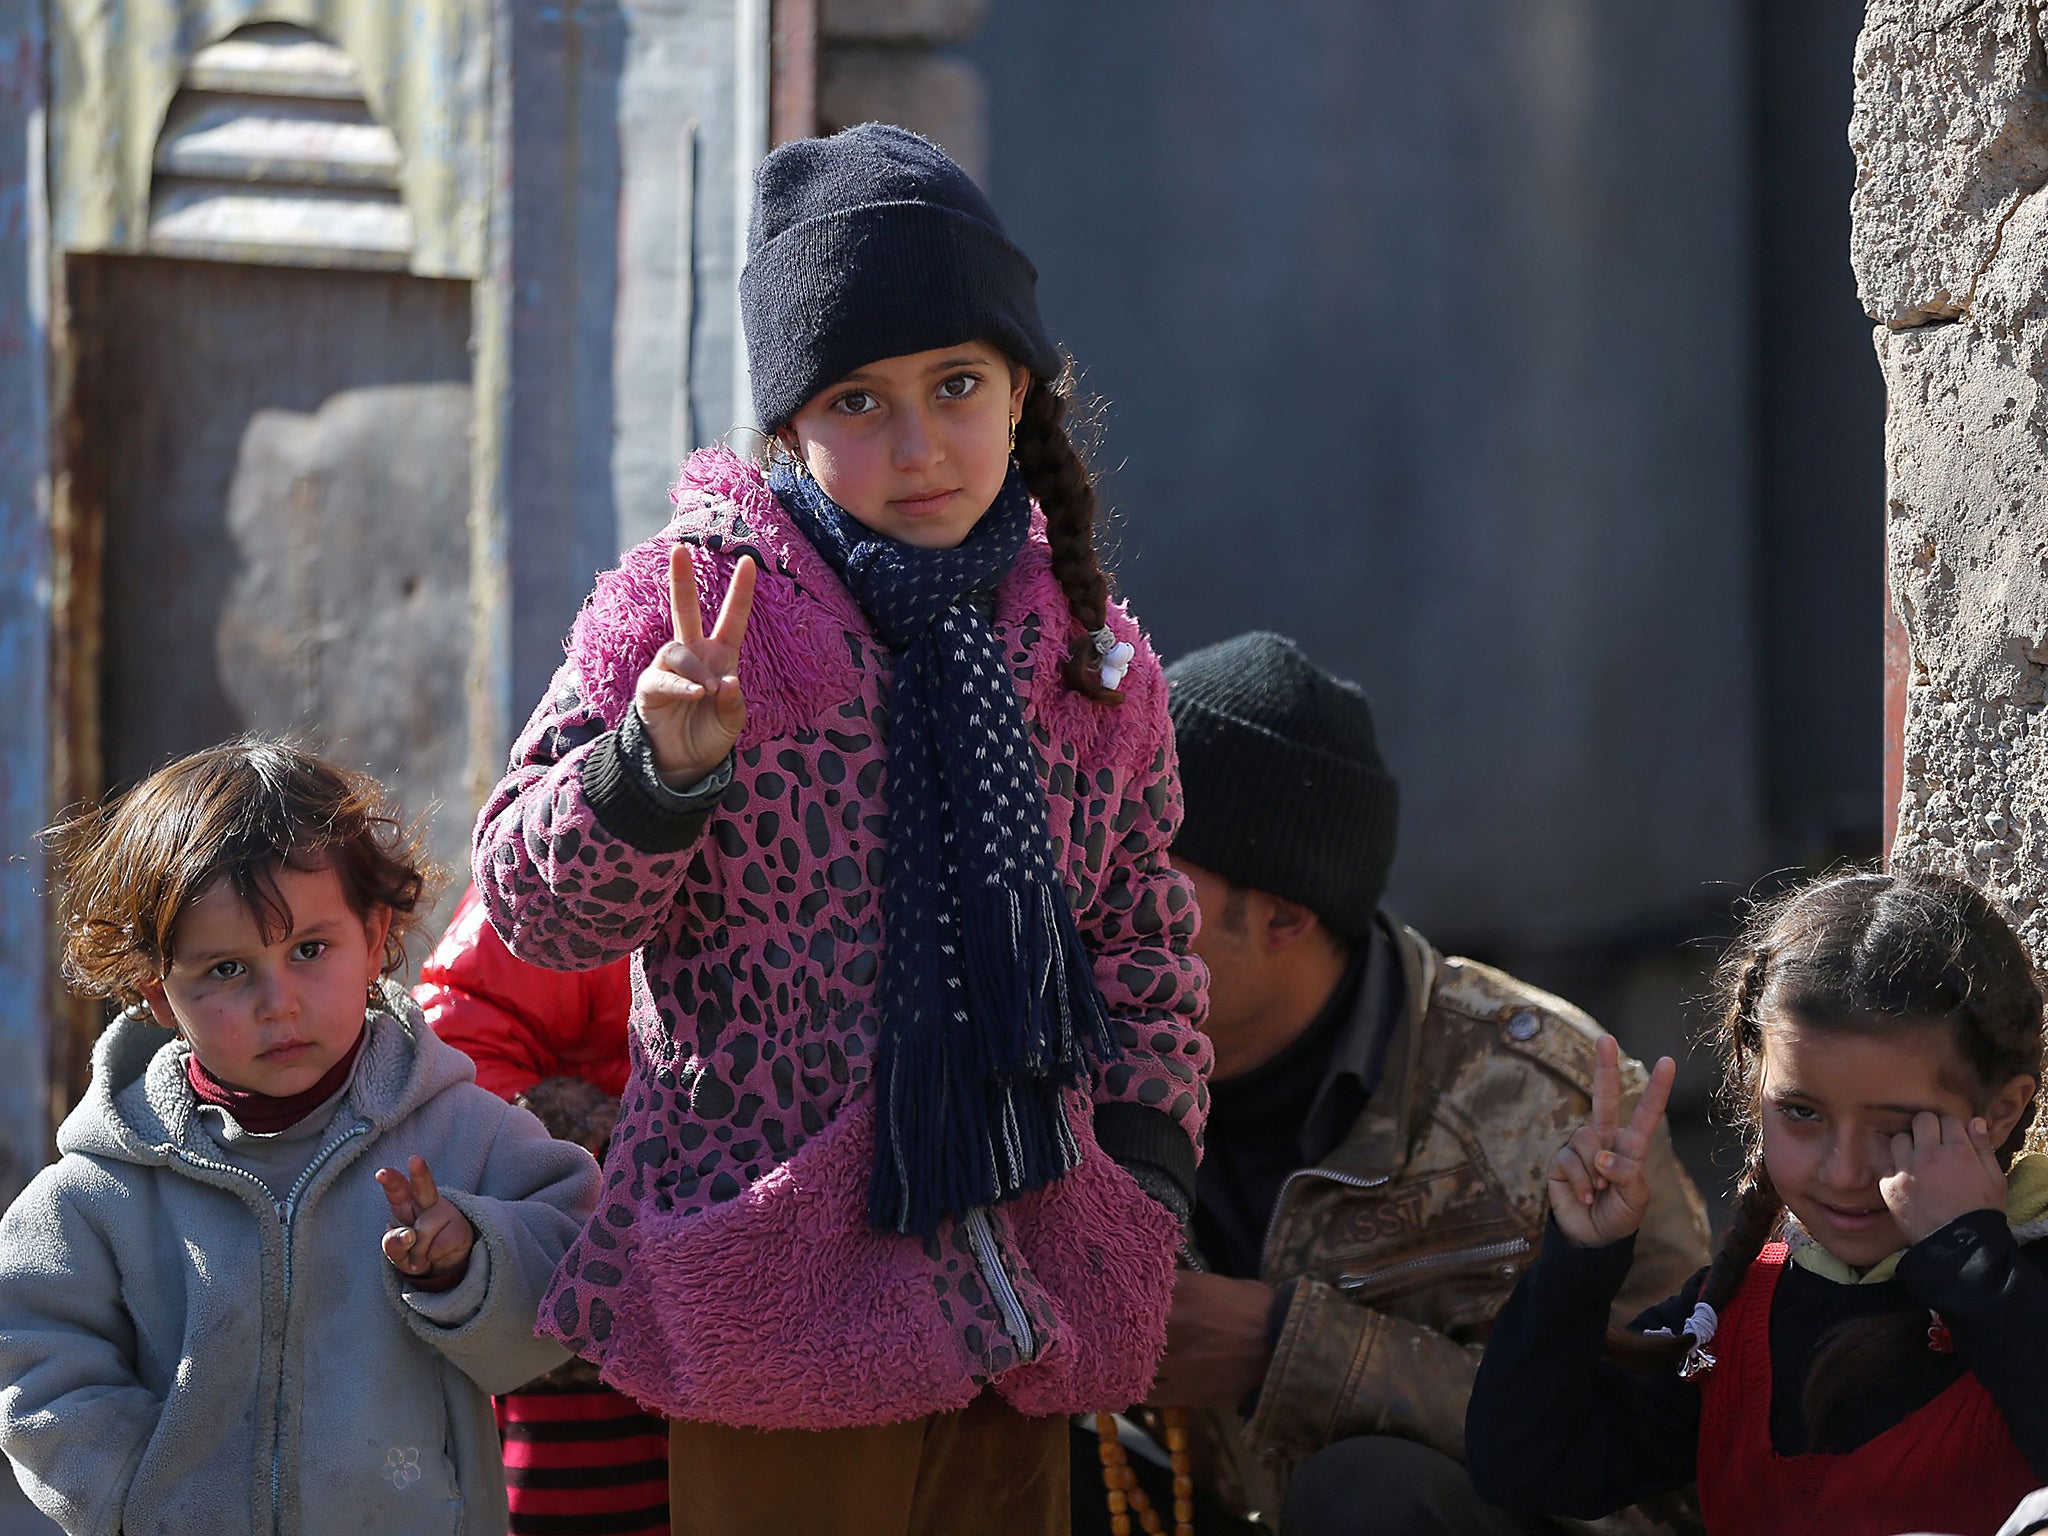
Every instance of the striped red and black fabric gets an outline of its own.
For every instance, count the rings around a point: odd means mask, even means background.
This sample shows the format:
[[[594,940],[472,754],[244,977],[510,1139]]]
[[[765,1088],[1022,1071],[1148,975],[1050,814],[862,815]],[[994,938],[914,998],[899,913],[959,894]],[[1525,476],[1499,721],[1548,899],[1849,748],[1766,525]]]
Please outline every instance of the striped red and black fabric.
[[[667,1425],[623,1395],[602,1387],[594,1390],[526,1390],[494,1399],[503,1448],[512,1536],[669,1536]]]

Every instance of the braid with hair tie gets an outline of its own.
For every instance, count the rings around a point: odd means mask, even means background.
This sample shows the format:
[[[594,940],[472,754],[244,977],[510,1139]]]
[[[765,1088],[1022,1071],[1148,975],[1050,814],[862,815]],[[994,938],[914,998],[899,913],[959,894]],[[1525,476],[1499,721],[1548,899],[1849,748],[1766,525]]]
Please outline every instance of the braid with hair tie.
[[[1097,703],[1120,704],[1123,696],[1104,682],[1092,635],[1108,622],[1109,584],[1098,560],[1093,537],[1097,502],[1088,468],[1063,427],[1073,380],[1071,366],[1052,384],[1034,376],[1016,429],[1015,452],[1024,483],[1045,516],[1052,569],[1063,590],[1069,611],[1081,633],[1073,638],[1062,671],[1071,687]]]
[[[1738,1123],[1748,1126],[1748,1155],[1731,1224],[1713,1258],[1695,1304],[1695,1320],[1702,1325],[1701,1331],[1646,1335],[1617,1327],[1608,1330],[1608,1354],[1627,1363],[1675,1367],[1687,1378],[1712,1368],[1712,1357],[1705,1350],[1719,1316],[1775,1230],[1785,1208],[1764,1166],[1756,1113],[1756,1065],[1760,1050],[1760,1027],[1756,1014],[1769,977],[1769,950],[1761,943],[1731,950],[1721,964],[1717,979],[1723,1002],[1717,1034],[1724,1068],[1721,1090]],[[1711,1320],[1698,1317],[1700,1307],[1710,1310]]]
[[[1746,1172],[1730,1227],[1713,1259],[1700,1292],[1700,1302],[1713,1308],[1717,1315],[1725,1310],[1749,1269],[1770,1240],[1786,1208],[1759,1156],[1754,1154]]]
[[[1694,1319],[1702,1307],[1710,1309],[1716,1323],[1750,1268],[1774,1234],[1784,1210],[1782,1199],[1772,1184],[1758,1152],[1752,1151],[1730,1226],[1713,1257],[1695,1303]],[[1705,1336],[1682,1329],[1674,1335],[1638,1333],[1622,1327],[1609,1327],[1606,1344],[1610,1357],[1634,1365],[1676,1369],[1689,1378],[1712,1368],[1713,1357],[1705,1353],[1715,1323],[1708,1323]]]

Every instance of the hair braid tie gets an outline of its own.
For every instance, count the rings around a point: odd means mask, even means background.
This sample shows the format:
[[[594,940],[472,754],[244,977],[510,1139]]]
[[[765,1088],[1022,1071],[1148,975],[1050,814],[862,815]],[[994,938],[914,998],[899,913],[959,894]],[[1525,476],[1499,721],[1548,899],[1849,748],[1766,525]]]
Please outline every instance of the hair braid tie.
[[[1719,1318],[1716,1308],[1704,1301],[1698,1301],[1682,1328],[1682,1335],[1693,1340],[1677,1372],[1682,1379],[1691,1380],[1711,1372],[1717,1364],[1717,1357],[1707,1351],[1718,1330]]]
[[[1692,1340],[1679,1367],[1679,1376],[1690,1381],[1713,1370],[1717,1358],[1707,1350],[1718,1330],[1720,1316],[1769,1239],[1783,1210],[1783,1204],[1759,1158],[1751,1162],[1734,1219],[1719,1251],[1715,1255],[1694,1308],[1680,1332]]]

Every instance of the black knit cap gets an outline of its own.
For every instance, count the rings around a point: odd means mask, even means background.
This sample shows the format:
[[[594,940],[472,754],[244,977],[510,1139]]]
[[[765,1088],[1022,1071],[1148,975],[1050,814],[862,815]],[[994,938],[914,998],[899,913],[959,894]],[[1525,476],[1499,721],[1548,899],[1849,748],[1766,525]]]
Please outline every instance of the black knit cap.
[[[740,299],[756,417],[764,431],[782,425],[812,396],[853,370],[881,359],[983,339],[1049,382],[1061,372],[1061,360],[1039,316],[1035,296],[1036,268],[1009,238],[988,200],[961,167],[931,142],[901,127],[869,122],[825,138],[794,141],[772,151],[758,168]]]
[[[1187,813],[1171,852],[1237,883],[1300,903],[1346,940],[1366,934],[1385,888],[1396,845],[1399,792],[1379,753],[1369,703],[1361,688],[1317,668],[1291,639],[1257,631],[1190,653],[1166,670]]]

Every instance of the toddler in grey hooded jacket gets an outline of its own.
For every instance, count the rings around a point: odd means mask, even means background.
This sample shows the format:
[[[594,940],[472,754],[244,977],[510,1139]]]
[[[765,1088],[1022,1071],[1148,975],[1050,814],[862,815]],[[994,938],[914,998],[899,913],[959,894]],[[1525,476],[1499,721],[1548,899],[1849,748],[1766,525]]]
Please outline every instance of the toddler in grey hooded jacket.
[[[558,1344],[535,1336],[536,1307],[558,1260],[595,1206],[599,1175],[588,1154],[475,1084],[470,1060],[437,1039],[401,988],[384,987],[345,1090],[296,1128],[295,1146],[241,1131],[228,1116],[198,1104],[186,1076],[187,1045],[135,1012],[116,1019],[97,1043],[90,1091],[59,1130],[60,1160],[40,1173],[0,1220],[0,1441],[34,1502],[73,1536],[312,1536],[372,1530],[390,1536],[502,1533],[508,1528],[502,1464],[489,1394],[513,1389],[567,1358]],[[392,1210],[369,1170],[423,1155],[477,1237],[465,1275],[448,1291],[417,1290],[378,1253]]]

